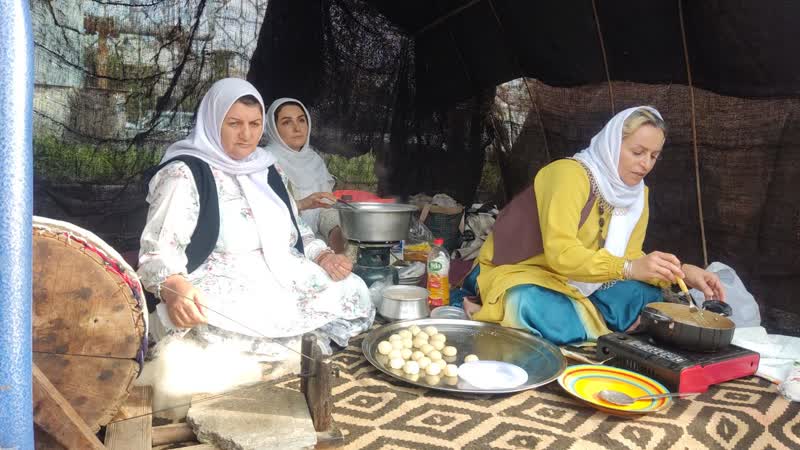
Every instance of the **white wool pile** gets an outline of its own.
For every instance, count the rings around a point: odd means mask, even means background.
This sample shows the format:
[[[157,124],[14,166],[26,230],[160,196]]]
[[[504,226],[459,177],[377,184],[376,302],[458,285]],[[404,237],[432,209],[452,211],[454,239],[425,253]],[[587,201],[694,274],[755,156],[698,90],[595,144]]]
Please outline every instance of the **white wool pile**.
[[[190,339],[168,337],[159,342],[153,359],[145,363],[142,374],[136,381],[136,385],[150,385],[153,389],[153,410],[156,416],[177,420],[185,416],[188,410],[192,395],[200,393],[216,394],[226,392],[240,385],[257,382],[262,379],[262,369],[257,358],[230,348],[224,344],[214,344],[204,347]]]

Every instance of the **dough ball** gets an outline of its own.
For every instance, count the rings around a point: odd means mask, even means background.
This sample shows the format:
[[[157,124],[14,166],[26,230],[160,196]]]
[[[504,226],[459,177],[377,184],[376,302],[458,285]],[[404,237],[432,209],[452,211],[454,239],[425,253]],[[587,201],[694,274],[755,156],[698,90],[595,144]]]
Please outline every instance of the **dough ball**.
[[[423,352],[419,351],[414,351],[411,355],[410,359],[416,361],[417,361],[422,358],[426,356],[425,355]]]
[[[445,346],[445,342],[443,341],[438,340],[436,341],[431,341],[430,345],[432,345],[433,346],[435,350],[442,351]]]
[[[426,383],[430,385],[437,385],[441,380],[440,376],[434,375],[427,375],[425,378]]]
[[[402,340],[402,337],[398,334],[393,334],[389,337],[389,341],[392,342],[399,340]]]
[[[418,363],[415,361],[406,361],[403,367],[403,371],[407,374],[418,374],[420,369]]]
[[[444,371],[444,375],[447,377],[457,377],[458,375],[458,367],[453,364],[449,364],[445,367]]]
[[[421,357],[417,362],[419,366],[419,368],[424,370],[425,369],[432,364],[430,359],[426,357]]]
[[[457,377],[444,377],[443,380],[445,384],[453,386],[457,385],[458,383],[459,378]]]
[[[392,345],[393,349],[401,350],[403,347],[403,343],[402,339],[397,339],[399,340],[390,341]]]
[[[415,348],[420,348],[428,343],[428,341],[423,339],[415,338],[412,342],[412,347]]]
[[[456,356],[457,352],[456,348],[452,346],[445,346],[441,351],[444,356],[453,357],[451,356]]]
[[[417,382],[419,378],[419,373],[413,374],[408,374],[404,372],[402,372],[402,374],[403,378],[413,382]]]
[[[456,363],[457,359],[457,357],[455,356],[443,356],[442,360],[448,363],[452,364]]]
[[[424,331],[420,331],[416,336],[415,334],[415,339],[423,339],[426,341],[430,340],[429,339],[429,334],[428,334]]]
[[[412,334],[409,330],[406,329],[399,331],[397,334],[405,340],[406,339],[410,339],[412,338]]]
[[[439,365],[441,371],[445,371],[444,370],[448,364],[444,361],[442,360],[438,360],[433,362],[430,364],[435,364]]]
[[[468,355],[464,358],[464,362],[470,362],[477,361],[480,359],[476,356],[478,355],[471,354],[469,355]]]
[[[417,334],[421,331],[420,327],[416,325],[412,325],[412,326],[408,328],[408,329],[412,336],[416,337]]]
[[[397,349],[393,349],[388,355],[390,360],[399,358],[402,359],[401,350]]]
[[[430,361],[438,361],[442,359],[442,353],[437,350],[432,350],[431,352],[426,355],[432,360]]]
[[[435,376],[440,374],[441,373],[441,369],[439,365],[437,364],[431,364],[427,366],[426,370],[426,374],[430,376]]]
[[[389,359],[387,355],[379,354],[377,355],[376,356],[376,361],[380,364],[384,366],[387,366],[389,362]]]
[[[424,344],[420,349],[424,354],[428,355],[433,351],[435,350],[433,346],[429,344]]]
[[[422,330],[429,336],[433,336],[437,334],[438,332],[438,330],[433,326],[429,326],[427,327],[426,327]]]
[[[388,355],[391,351],[393,348],[391,343],[387,341],[381,341],[378,345],[378,352],[383,355]]]
[[[429,338],[429,339],[431,342],[432,343],[436,341],[441,341],[443,344],[446,340],[446,336],[444,334],[438,333]]]
[[[409,360],[412,354],[412,351],[409,349],[405,349],[405,348],[400,351],[400,356],[405,360]]]
[[[405,361],[401,358],[397,357],[399,358],[392,358],[390,361],[390,367],[393,369],[400,369],[405,365]]]
[[[411,339],[403,339],[402,342],[403,348],[408,349],[414,348],[413,347],[413,343]]]

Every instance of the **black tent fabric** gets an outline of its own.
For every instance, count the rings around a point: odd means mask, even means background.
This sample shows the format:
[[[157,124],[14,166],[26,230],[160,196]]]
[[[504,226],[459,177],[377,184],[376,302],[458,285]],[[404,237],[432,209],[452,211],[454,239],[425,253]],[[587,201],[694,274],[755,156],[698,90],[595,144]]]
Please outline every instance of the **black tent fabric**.
[[[794,57],[800,50],[795,30],[800,4],[792,1],[619,1],[573,0],[549,2],[502,0],[273,0],[269,4],[248,77],[268,100],[282,96],[299,96],[310,106],[316,122],[314,144],[323,151],[348,154],[376,151],[381,193],[399,195],[446,192],[465,203],[473,199],[487,148],[492,147],[500,164],[506,198],[525,186],[544,163],[580,150],[614,112],[638,104],[652,104],[661,110],[671,128],[664,157],[650,177],[652,216],[646,247],[674,252],[687,262],[723,261],[736,268],[759,299],[773,331],[800,335],[799,322],[781,324],[781,312],[800,313],[792,294],[800,289],[800,61]],[[522,129],[512,132],[496,113],[495,86],[522,77],[529,104]]]

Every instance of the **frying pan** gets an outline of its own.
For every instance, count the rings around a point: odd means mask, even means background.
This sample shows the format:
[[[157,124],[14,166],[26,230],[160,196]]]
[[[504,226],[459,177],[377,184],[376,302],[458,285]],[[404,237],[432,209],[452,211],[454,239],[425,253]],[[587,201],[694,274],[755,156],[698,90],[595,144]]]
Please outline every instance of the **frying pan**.
[[[726,348],[731,342],[735,328],[734,322],[727,317],[712,311],[693,308],[683,304],[662,302],[648,304],[643,310],[641,317],[644,330],[658,341],[691,351],[712,352]]]

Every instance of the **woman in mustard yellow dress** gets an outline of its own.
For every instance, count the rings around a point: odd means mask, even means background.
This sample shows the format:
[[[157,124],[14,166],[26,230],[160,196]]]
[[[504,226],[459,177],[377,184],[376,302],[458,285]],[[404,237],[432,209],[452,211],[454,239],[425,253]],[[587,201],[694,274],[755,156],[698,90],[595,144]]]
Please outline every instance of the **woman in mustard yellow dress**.
[[[533,185],[516,197],[501,213],[493,231],[482,247],[477,266],[464,283],[465,290],[479,293],[482,304],[479,310],[473,312],[471,318],[529,331],[558,344],[594,340],[604,333],[634,329],[645,304],[662,299],[661,287],[667,287],[680,277],[710,298],[724,300],[725,293],[717,276],[696,266],[682,263],[672,254],[657,251],[647,254],[642,250],[649,216],[648,190],[643,181],[658,160],[665,140],[666,126],[658,111],[647,106],[626,109],[613,117],[591,141],[589,147],[569,158],[552,162],[537,173]]]

